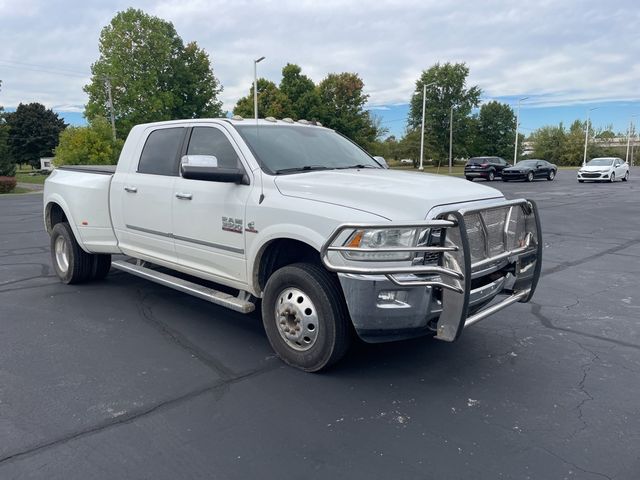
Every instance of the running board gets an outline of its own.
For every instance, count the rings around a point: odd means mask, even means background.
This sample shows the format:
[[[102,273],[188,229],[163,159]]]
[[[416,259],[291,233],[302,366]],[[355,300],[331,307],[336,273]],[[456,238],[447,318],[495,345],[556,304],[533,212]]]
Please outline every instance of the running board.
[[[210,288],[173,276],[147,268],[143,266],[135,265],[125,261],[112,261],[112,267],[165,286],[169,287],[174,289],[241,313],[249,313],[255,310],[255,305],[251,302],[229,294]]]

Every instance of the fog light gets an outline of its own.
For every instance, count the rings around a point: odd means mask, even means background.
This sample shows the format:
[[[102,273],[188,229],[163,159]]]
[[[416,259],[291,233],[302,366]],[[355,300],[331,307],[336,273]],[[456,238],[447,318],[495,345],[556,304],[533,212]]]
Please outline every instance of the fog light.
[[[382,308],[407,308],[411,306],[407,303],[408,297],[408,291],[404,290],[396,290],[394,291],[383,291],[379,292],[377,300],[377,307]]]

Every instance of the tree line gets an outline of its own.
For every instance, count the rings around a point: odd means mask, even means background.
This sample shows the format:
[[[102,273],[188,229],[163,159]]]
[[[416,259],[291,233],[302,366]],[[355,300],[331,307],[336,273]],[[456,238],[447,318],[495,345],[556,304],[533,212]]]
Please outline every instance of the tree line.
[[[37,103],[20,104],[15,112],[5,113],[0,106],[0,177],[13,175],[16,163],[28,163],[39,169],[39,158],[54,155],[56,164],[116,164],[125,137],[135,124],[182,118],[222,117],[226,115],[218,98],[223,88],[214,73],[209,55],[194,42],[185,43],[170,22],[133,8],[117,13],[101,32],[99,40],[99,58],[91,66],[91,81],[83,88],[89,97],[84,113],[89,125],[85,127],[69,127],[52,111]],[[496,154],[509,160],[513,155],[516,131],[516,117],[510,105],[495,101],[481,103],[482,89],[476,85],[467,85],[470,70],[465,63],[438,63],[423,71],[415,82],[404,134],[401,138],[391,137],[379,118],[366,109],[368,98],[363,81],[356,72],[330,73],[317,84],[303,72],[299,65],[288,63],[282,69],[282,76],[278,84],[264,78],[258,79],[258,108],[260,117],[267,117],[315,120],[349,137],[375,155],[381,155],[388,159],[410,158],[417,164],[420,149],[423,99],[425,106],[424,157],[440,164],[448,159],[450,121],[453,126],[452,152],[455,158]],[[563,125],[543,127],[531,133],[528,140],[533,144],[533,155],[563,165],[577,165],[581,160],[585,123],[576,120],[567,130]],[[246,95],[239,99],[233,109],[233,114],[253,118],[253,84]],[[613,149],[591,141],[588,155],[612,154]],[[614,133],[607,131],[592,131],[592,140]],[[523,151],[525,136],[519,135],[519,156]],[[116,126],[113,132],[111,122],[111,116]]]

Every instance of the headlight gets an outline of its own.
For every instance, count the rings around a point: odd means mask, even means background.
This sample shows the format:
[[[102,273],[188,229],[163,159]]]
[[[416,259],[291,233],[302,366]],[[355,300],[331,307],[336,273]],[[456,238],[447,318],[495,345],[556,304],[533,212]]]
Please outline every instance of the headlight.
[[[416,246],[418,233],[418,229],[406,228],[398,228],[394,229],[379,229],[355,230],[343,245],[347,247],[363,249],[363,250],[385,248],[407,248]],[[411,259],[412,252],[371,252],[364,251],[360,252],[342,252],[347,259],[361,261],[403,261]]]

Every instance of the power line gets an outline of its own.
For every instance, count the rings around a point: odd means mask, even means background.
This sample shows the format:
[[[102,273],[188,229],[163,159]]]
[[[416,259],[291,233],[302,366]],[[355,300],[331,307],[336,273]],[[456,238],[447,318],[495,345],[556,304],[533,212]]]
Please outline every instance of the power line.
[[[45,73],[49,73],[66,76],[82,78],[86,78],[90,76],[90,74],[82,73],[75,71],[65,69],[53,68],[47,66],[21,62],[17,62],[9,60],[0,59],[0,66],[7,68],[11,68],[21,70],[33,71]]]

